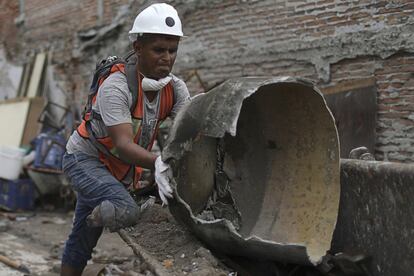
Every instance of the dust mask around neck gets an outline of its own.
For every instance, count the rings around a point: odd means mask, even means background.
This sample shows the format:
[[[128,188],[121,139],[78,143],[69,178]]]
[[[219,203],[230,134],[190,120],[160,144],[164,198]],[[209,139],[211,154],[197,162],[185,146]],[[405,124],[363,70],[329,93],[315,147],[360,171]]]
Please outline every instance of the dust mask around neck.
[[[170,74],[166,77],[158,80],[159,81],[150,78],[144,77],[141,84],[142,86],[142,90],[145,91],[158,91],[162,89],[164,87],[170,82],[172,78]]]

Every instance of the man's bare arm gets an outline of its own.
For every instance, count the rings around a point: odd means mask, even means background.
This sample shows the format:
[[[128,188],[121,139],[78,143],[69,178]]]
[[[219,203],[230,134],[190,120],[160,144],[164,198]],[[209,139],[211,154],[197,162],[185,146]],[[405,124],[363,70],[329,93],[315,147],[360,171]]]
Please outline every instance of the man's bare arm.
[[[108,131],[109,135],[112,139],[114,145],[117,149],[120,159],[125,162],[129,164],[133,164],[141,167],[149,169],[153,171],[154,167],[155,159],[158,157],[137,144],[133,140],[133,132],[131,124],[127,123],[117,125],[108,127]]]

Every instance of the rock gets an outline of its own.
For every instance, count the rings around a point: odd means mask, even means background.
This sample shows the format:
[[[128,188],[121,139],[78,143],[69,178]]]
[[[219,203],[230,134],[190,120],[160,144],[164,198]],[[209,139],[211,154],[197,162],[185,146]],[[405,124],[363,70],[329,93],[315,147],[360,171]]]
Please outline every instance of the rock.
[[[0,220],[0,232],[5,232],[9,230],[10,228],[10,223],[8,221],[4,220]]]
[[[194,253],[195,256],[206,260],[209,263],[214,266],[217,266],[218,264],[217,259],[211,254],[210,250],[207,249],[203,247],[199,247]]]
[[[174,260],[172,259],[167,259],[162,262],[162,263],[165,268],[170,269],[174,264]]]
[[[51,272],[58,273],[60,273],[61,267],[61,263],[59,262],[57,262],[52,265]]]
[[[154,274],[150,271],[146,271],[145,276],[154,276]]]
[[[145,274],[143,274],[133,271],[127,271],[122,275],[127,276],[145,276]]]
[[[59,244],[54,244],[49,250],[50,257],[56,259],[60,259],[63,253],[63,245]]]
[[[196,271],[194,271],[186,275],[197,276],[218,276],[217,272],[213,268],[209,267],[205,268],[203,268]],[[224,273],[223,275],[225,275]]]

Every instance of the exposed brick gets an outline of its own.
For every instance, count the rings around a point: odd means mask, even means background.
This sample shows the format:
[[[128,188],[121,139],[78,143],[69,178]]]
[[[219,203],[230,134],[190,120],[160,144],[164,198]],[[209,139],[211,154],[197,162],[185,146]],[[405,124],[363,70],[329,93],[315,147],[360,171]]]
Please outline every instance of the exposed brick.
[[[330,63],[329,80],[320,80],[316,66],[311,60],[319,58],[308,53],[328,50],[334,46],[339,56],[346,49],[339,45],[314,46],[311,41],[320,41],[338,37],[337,29],[347,32],[380,32],[385,28],[405,25],[414,12],[414,2],[409,0],[389,1],[382,0],[376,1],[367,0],[355,1],[328,0],[310,1],[299,0],[289,1],[276,0],[248,1],[229,0],[225,1],[212,1],[207,4],[203,1],[171,0],[183,17],[184,28],[191,46],[179,51],[186,59],[175,66],[175,73],[185,77],[197,70],[203,85],[194,77],[188,83],[191,92],[198,93],[204,87],[210,87],[227,78],[252,75],[290,75],[310,78],[323,87],[333,87],[345,81],[375,80],[378,102],[377,143],[375,154],[377,158],[402,162],[414,162],[413,150],[407,150],[408,141],[414,139],[414,86],[414,58],[411,45],[405,45],[412,51],[404,52],[400,51],[384,59],[379,56],[356,56],[349,50],[349,55]],[[0,0],[0,37],[9,55],[21,49],[21,59],[26,58],[26,53],[43,49],[53,49],[53,62],[58,64],[57,73],[67,84],[67,89],[72,95],[72,100],[79,105],[84,102],[95,60],[98,56],[105,55],[120,49],[114,46],[116,39],[127,39],[126,31],[136,15],[132,12],[127,21],[128,26],[123,28],[123,34],[109,42],[104,40],[96,49],[96,53],[86,53],[84,59],[75,59],[70,55],[77,46],[75,38],[78,32],[97,28],[111,23],[121,5],[130,3],[130,0],[105,0],[103,18],[99,20],[97,12],[97,0],[35,0],[25,1],[25,21],[19,28],[13,23],[19,12],[18,1]],[[288,48],[281,54],[279,48],[283,43],[304,44],[295,52]],[[132,8],[135,12],[147,1],[137,0]],[[411,33],[397,33],[398,37],[411,36]],[[362,35],[354,39],[363,41],[367,38]],[[195,60],[191,65],[186,60]]]

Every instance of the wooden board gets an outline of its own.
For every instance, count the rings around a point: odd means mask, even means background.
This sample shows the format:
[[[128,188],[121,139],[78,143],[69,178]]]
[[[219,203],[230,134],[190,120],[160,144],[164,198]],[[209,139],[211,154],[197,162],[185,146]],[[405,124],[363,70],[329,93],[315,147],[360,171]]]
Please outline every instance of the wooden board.
[[[28,86],[29,84],[30,77],[32,70],[32,62],[30,62],[24,65],[23,75],[20,83],[19,86],[17,94],[17,97],[23,97],[26,95]]]
[[[19,146],[22,139],[25,128],[27,115],[28,115],[30,106],[30,100],[28,99],[17,101],[6,101],[0,103],[0,129],[1,133],[0,138],[0,145]]]
[[[35,138],[40,131],[41,125],[38,121],[40,115],[44,108],[46,104],[46,100],[45,99],[40,97],[37,97],[30,100],[30,107],[29,111],[27,115],[25,127],[21,142],[21,145],[29,145],[31,141]]]
[[[36,55],[36,57],[30,80],[27,91],[27,97],[31,98],[35,97],[39,95],[39,88],[42,78],[47,55],[45,54],[47,53],[40,53]]]
[[[0,129],[1,133],[0,138],[0,145],[18,146],[28,145],[32,139],[36,137],[39,132],[41,126],[38,122],[38,119],[45,105],[45,99],[38,97],[31,99],[27,98],[21,99],[16,99],[0,102]]]
[[[371,153],[374,153],[376,138],[376,115],[377,107],[376,90],[375,86],[371,86],[367,87],[359,88],[337,93],[333,93],[325,96],[326,101],[334,116],[338,131],[340,143],[341,158],[348,158],[350,151],[355,148],[363,146],[367,147]]]

